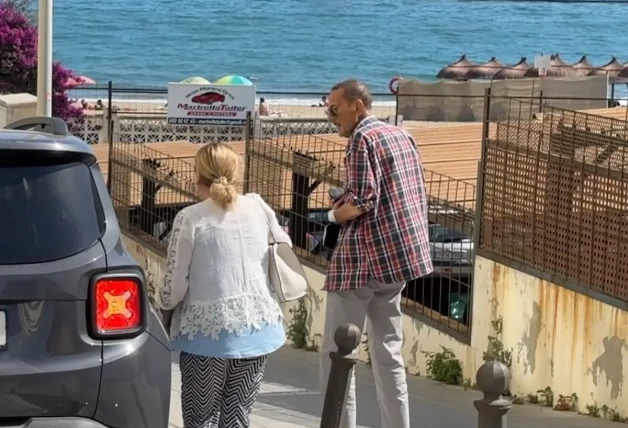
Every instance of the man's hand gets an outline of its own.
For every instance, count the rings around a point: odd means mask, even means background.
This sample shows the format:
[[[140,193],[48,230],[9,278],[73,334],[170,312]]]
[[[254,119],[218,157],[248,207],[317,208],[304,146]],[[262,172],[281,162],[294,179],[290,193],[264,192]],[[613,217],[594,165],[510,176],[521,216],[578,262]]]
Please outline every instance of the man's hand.
[[[335,203],[333,209],[334,213],[337,223],[343,223],[355,219],[364,214],[364,211],[350,203],[346,203],[342,200]]]
[[[334,211],[341,207],[344,203],[343,199],[341,198],[340,200],[336,201],[331,200],[330,203],[331,207],[332,205],[332,210],[334,210]]]

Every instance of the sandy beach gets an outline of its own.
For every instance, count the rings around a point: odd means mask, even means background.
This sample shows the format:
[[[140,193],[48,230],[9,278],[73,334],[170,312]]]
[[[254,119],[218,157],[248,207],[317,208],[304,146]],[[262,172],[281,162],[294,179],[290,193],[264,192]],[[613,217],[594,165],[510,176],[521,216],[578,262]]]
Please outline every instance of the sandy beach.
[[[298,119],[311,119],[315,120],[326,119],[325,110],[323,107],[314,107],[305,105],[283,104],[269,104],[272,115],[263,117],[265,120]],[[113,106],[118,108],[118,115],[139,118],[143,116],[156,117],[162,117],[166,115],[167,111],[163,102],[140,102],[134,101],[114,100]],[[442,122],[420,121],[412,121],[404,120],[401,125],[406,128],[444,127],[464,125],[469,122]],[[372,114],[381,119],[386,119],[396,114],[396,106],[384,105],[374,105],[371,110]],[[93,116],[104,115],[103,111],[89,109],[84,112],[89,116]],[[97,102],[91,99],[87,102],[92,106]],[[106,99],[104,101],[105,107],[107,104]],[[76,106],[80,106],[79,102]]]
[[[305,119],[326,119],[324,107],[315,107],[304,105],[278,104],[269,104],[271,114],[268,118]],[[118,108],[118,112],[122,114],[126,113],[133,114],[161,115],[166,114],[165,102],[143,102],[118,100],[114,100],[112,104]],[[396,113],[396,106],[392,105],[377,105],[372,107],[372,113],[379,118],[386,118]],[[95,115],[102,114],[102,111],[94,110],[86,110],[87,115]],[[87,102],[92,106],[96,104],[97,99],[88,99]],[[107,100],[102,100],[105,106],[107,106]],[[256,103],[256,112],[259,106]],[[80,106],[80,102],[75,105]]]

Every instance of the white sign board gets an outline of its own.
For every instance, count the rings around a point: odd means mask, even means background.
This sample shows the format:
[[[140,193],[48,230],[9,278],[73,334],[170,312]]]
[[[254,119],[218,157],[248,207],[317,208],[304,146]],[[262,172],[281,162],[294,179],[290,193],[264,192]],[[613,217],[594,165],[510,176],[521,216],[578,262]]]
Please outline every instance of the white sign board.
[[[170,83],[168,87],[168,100],[167,115],[169,124],[178,125],[245,125],[248,112],[254,113],[255,103],[255,87],[242,85],[226,85]]]
[[[535,59],[534,66],[538,71],[540,77],[546,76],[547,74],[547,69],[550,68],[551,64],[551,57],[542,55],[540,56],[536,56]]]

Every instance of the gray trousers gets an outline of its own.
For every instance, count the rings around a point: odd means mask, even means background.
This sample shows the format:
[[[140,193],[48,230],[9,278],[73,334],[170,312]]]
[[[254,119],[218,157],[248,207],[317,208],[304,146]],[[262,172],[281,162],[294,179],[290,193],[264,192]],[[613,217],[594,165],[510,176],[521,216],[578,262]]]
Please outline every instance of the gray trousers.
[[[337,349],[334,340],[334,333],[337,327],[349,323],[355,324],[363,331],[366,319],[368,318],[367,329],[369,350],[381,414],[381,428],[410,428],[408,396],[405,368],[401,352],[403,342],[402,315],[400,304],[404,283],[385,285],[371,279],[367,287],[353,290],[327,292],[326,316],[320,363],[320,382],[323,395],[326,389],[331,363],[329,354]],[[355,374],[352,373],[340,428],[356,428],[356,405]]]

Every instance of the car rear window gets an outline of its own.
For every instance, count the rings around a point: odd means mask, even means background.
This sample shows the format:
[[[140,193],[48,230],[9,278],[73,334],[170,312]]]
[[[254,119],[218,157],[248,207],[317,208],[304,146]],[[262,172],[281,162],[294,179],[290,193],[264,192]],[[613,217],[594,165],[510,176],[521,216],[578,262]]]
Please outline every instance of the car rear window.
[[[102,227],[99,220],[102,208],[96,198],[92,176],[88,166],[83,163],[73,161],[25,159],[27,160],[3,159],[0,154],[0,264],[26,264],[53,261],[74,255],[94,245],[101,236]]]
[[[464,239],[468,239],[471,237],[469,235],[450,228],[448,228],[435,224],[429,225],[429,238],[430,242],[448,243],[449,242],[458,242]]]

